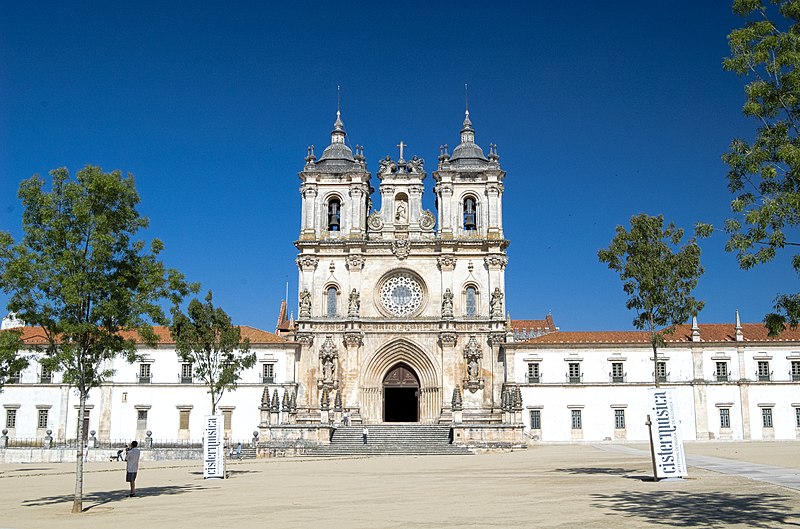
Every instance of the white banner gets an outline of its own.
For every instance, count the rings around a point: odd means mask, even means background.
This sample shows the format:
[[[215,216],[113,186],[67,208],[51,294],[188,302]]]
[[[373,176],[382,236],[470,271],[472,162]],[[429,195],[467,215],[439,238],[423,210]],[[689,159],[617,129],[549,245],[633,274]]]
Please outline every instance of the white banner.
[[[224,478],[224,440],[223,431],[224,417],[221,415],[207,415],[205,418],[205,424],[203,440],[203,475],[204,479],[213,478]]]
[[[651,411],[651,446],[656,479],[675,477],[684,477],[688,475],[685,458],[681,428],[677,405],[673,397],[674,390],[670,388],[649,388]]]

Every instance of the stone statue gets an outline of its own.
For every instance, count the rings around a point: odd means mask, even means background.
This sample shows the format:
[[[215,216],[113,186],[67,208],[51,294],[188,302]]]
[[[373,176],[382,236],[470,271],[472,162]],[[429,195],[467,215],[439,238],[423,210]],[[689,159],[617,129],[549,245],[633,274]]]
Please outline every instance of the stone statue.
[[[453,295],[451,289],[447,288],[443,294],[442,309],[442,318],[451,318],[454,316],[453,305]]]
[[[492,293],[490,301],[490,317],[503,318],[503,299],[504,295],[497,286]]]
[[[391,159],[388,155],[384,159],[379,162],[379,167],[378,174],[383,175],[390,174],[396,170],[396,165]]]
[[[360,296],[357,290],[353,288],[349,296],[348,315],[350,317],[358,317],[360,308]]]
[[[468,377],[469,381],[477,381],[479,377],[479,365],[476,357],[470,357],[468,364]]]
[[[424,171],[423,166],[424,168],[424,159],[420,158],[415,154],[412,159],[408,162],[408,166],[409,170],[412,174],[420,174]]]
[[[407,217],[406,207],[404,203],[400,202],[397,206],[395,220],[399,223],[406,223]]]
[[[300,294],[300,301],[299,318],[311,318],[311,296],[308,290],[304,289]]]

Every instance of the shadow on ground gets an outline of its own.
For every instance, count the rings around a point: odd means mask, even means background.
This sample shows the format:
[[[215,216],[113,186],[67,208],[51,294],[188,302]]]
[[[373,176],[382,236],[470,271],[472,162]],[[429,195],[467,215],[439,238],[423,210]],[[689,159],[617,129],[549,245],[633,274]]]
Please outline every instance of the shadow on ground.
[[[239,475],[254,473],[260,473],[263,471],[257,470],[226,470],[225,473],[228,478],[235,477]],[[188,474],[201,476],[205,474],[201,471],[192,471]]]
[[[740,524],[755,528],[784,527],[800,527],[800,514],[788,512],[797,508],[796,503],[789,498],[772,494],[738,494],[717,492],[707,493],[690,493],[675,491],[636,492],[624,491],[617,494],[593,494],[593,506],[625,517],[638,518],[649,524],[658,524],[671,527],[724,527],[728,525]]]
[[[137,498],[128,498],[129,491],[121,489],[120,490],[89,493],[83,495],[84,512],[89,511],[95,507],[116,501],[136,501],[141,497],[150,497],[166,495],[176,495],[199,490],[203,488],[197,485],[182,485],[178,486],[142,487],[136,489]],[[63,494],[65,495],[50,496],[22,501],[22,505],[26,507],[33,507],[50,505],[74,501],[74,494]]]
[[[573,468],[560,468],[553,470],[556,472],[560,472],[572,474],[600,474],[623,475],[636,472],[636,470],[618,467],[614,468],[610,467],[575,467]]]

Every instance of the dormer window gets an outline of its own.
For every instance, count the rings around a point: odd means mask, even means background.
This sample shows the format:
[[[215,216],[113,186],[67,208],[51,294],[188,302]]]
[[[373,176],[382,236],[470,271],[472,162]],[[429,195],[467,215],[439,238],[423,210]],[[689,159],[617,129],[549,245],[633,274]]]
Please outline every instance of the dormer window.
[[[328,206],[328,231],[340,231],[340,219],[341,205],[338,199],[334,198],[329,201]]]
[[[474,231],[477,229],[476,216],[476,203],[475,199],[471,197],[467,197],[464,201],[463,205],[464,207],[464,215],[463,213],[464,221],[464,230],[469,231]]]

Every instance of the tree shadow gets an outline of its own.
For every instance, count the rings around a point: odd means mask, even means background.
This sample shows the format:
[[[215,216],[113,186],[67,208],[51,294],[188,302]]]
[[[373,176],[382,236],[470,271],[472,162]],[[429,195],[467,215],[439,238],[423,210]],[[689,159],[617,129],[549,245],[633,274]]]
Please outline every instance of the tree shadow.
[[[679,491],[664,491],[638,492],[624,491],[617,494],[593,494],[594,501],[593,506],[625,517],[638,518],[650,524],[658,524],[671,527],[723,527],[735,524],[741,524],[749,527],[760,528],[795,526],[800,527],[800,515],[792,510],[796,509],[796,503],[789,498],[773,494],[737,494],[720,492],[700,493],[691,493]]]
[[[635,472],[637,470],[618,467],[574,467],[572,468],[562,468],[554,469],[555,472],[562,472],[572,474],[600,474],[623,475]]]
[[[126,489],[119,490],[84,493],[83,498],[84,507],[83,512],[89,511],[93,508],[106,504],[113,501],[129,500],[129,491]],[[136,489],[137,497],[171,495],[181,494],[203,489],[203,487],[196,485],[175,485],[171,486],[147,487],[139,487]],[[27,507],[34,507],[52,505],[61,503],[72,502],[74,499],[74,494],[65,494],[61,495],[49,496],[22,501],[22,506]],[[135,501],[136,497],[131,499]]]

